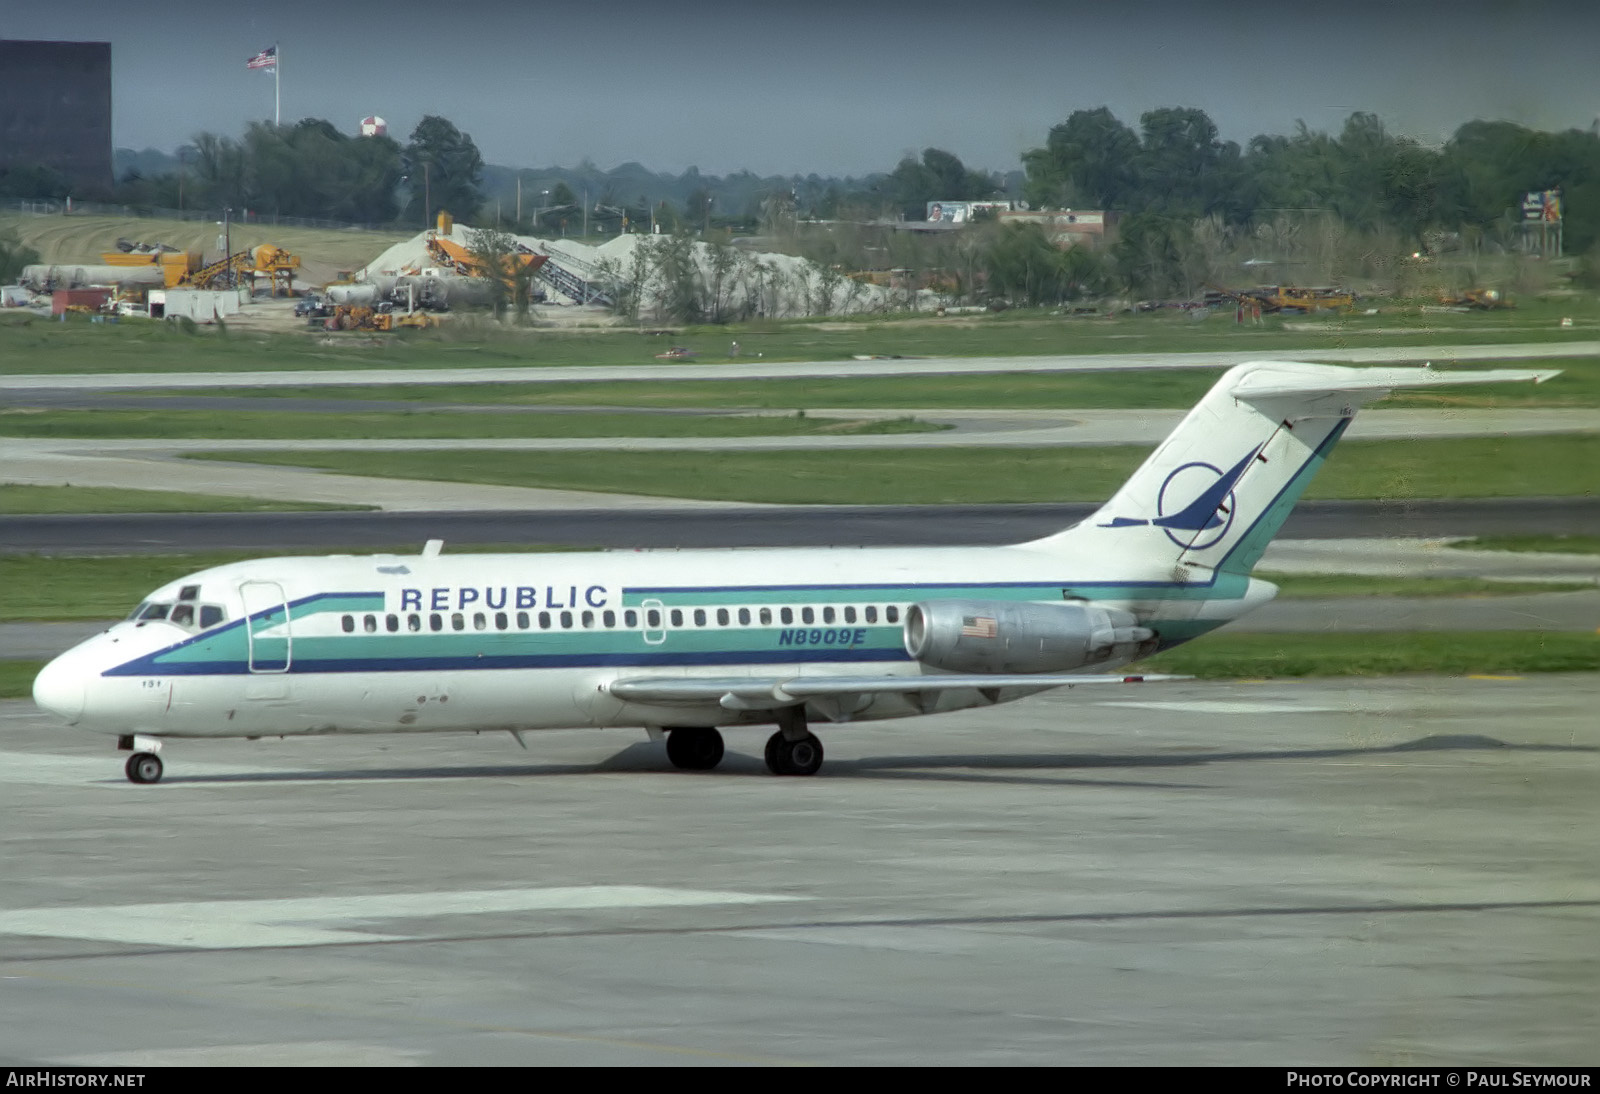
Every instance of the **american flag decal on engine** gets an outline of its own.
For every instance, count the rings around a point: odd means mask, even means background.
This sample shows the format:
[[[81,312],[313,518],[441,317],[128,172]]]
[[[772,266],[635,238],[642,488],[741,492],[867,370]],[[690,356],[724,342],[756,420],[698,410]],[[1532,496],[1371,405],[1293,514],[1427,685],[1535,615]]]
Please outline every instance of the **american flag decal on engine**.
[[[997,638],[997,623],[995,619],[990,617],[963,617],[963,623],[960,633],[962,637]]]

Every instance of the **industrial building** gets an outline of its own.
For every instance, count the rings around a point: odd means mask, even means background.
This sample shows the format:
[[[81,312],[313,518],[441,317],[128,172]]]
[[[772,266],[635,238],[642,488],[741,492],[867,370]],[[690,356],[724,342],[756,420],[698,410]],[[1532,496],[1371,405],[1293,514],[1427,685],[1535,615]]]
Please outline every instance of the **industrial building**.
[[[81,42],[0,40],[0,172],[26,165],[41,165],[62,173],[74,187],[89,192],[109,190],[113,184],[111,49],[109,42]]]

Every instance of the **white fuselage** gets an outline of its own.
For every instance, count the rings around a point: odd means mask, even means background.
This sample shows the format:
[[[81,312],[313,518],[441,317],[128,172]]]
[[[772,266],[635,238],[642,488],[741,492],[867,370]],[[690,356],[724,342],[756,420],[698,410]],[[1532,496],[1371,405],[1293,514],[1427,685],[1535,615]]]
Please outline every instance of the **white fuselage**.
[[[56,659],[40,676],[35,698],[79,728],[112,734],[186,737],[632,726],[711,726],[772,721],[772,712],[706,702],[658,705],[620,700],[606,689],[619,678],[786,677],[846,673],[901,677],[934,672],[908,655],[901,631],[908,605],[945,598],[1053,603],[1079,599],[1124,609],[1161,632],[1167,646],[1212,629],[1271,597],[1272,586],[1242,578],[1175,581],[1171,570],[1132,575],[1125,560],[1074,559],[1062,550],[1024,545],[1001,548],[723,550],[413,556],[348,556],[266,559],[206,570],[157,589],[140,609],[150,618],[125,620]],[[958,689],[930,697],[872,693],[846,707],[814,701],[811,713],[836,720],[888,718],[1004,701],[1039,689],[1010,686],[998,694]],[[209,627],[196,626],[200,604],[226,617]]]

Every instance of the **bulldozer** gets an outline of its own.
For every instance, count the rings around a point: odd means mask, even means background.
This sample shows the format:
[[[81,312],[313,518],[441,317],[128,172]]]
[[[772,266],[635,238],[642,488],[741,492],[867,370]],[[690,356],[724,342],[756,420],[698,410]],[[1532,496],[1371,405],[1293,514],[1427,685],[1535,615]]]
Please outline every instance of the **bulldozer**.
[[[424,312],[395,312],[386,305],[375,308],[364,305],[335,305],[329,315],[314,317],[311,321],[314,326],[320,324],[326,331],[365,331],[388,332],[405,329],[427,329],[439,326],[443,320]]]

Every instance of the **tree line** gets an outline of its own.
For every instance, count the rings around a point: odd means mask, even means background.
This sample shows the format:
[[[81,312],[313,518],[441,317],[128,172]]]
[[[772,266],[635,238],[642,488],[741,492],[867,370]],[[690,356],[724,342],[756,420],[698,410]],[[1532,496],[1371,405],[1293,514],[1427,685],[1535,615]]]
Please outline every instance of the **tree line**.
[[[788,248],[841,269],[922,260],[967,285],[986,280],[992,291],[1030,302],[1066,300],[1116,289],[1156,297],[1190,292],[1216,269],[1220,256],[1255,250],[1298,258],[1339,275],[1373,272],[1342,255],[1514,250],[1521,229],[1518,201],[1525,191],[1561,190],[1566,252],[1600,254],[1600,134],[1586,130],[1547,132],[1499,121],[1468,121],[1440,148],[1390,133],[1375,114],[1354,112],[1335,134],[1300,126],[1291,135],[1257,135],[1243,146],[1223,139],[1204,110],[1179,106],[1145,112],[1133,127],[1104,107],[1074,111],[1006,175],[969,168],[953,153],[935,148],[901,158],[891,170],[859,178],[683,174],[660,176],[631,163],[603,173],[586,161],[573,169],[512,170],[485,166],[472,138],[443,117],[426,116],[403,145],[387,137],[350,137],[320,118],[282,126],[253,122],[239,139],[203,132],[181,151],[179,171],[126,170],[114,196],[125,203],[169,207],[250,209],[262,214],[423,226],[442,208],[462,219],[537,234],[648,230],[776,234]],[[925,245],[859,232],[853,226],[920,217],[928,201],[1009,198],[1039,207],[1104,209],[1118,217],[1118,242],[1108,253],[1062,253],[1036,230],[982,225],[965,240]],[[0,176],[0,197],[65,197],[66,184],[46,168],[19,166]],[[826,233],[804,228],[831,221]]]

